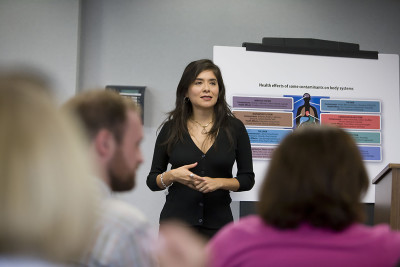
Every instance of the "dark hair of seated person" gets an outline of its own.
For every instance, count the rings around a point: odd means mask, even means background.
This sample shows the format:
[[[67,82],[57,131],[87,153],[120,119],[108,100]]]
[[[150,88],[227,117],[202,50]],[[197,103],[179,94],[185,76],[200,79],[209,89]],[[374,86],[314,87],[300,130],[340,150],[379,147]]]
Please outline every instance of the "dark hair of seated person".
[[[360,200],[368,188],[369,180],[359,151],[353,138],[343,130],[335,127],[324,126],[308,126],[299,128],[285,138],[274,152],[265,178],[260,191],[260,199],[257,208],[260,215],[267,224],[282,229],[296,228],[303,223],[307,223],[311,226],[339,231],[356,222],[363,222],[365,216],[363,207]]]

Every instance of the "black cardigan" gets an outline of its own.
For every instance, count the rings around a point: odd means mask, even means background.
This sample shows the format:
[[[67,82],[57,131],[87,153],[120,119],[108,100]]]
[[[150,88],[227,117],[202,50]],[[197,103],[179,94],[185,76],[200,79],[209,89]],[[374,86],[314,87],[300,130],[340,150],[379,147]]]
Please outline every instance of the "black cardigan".
[[[197,166],[190,171],[200,176],[204,176],[220,178],[232,178],[232,168],[236,159],[238,172],[235,178],[239,181],[240,186],[238,191],[246,191],[251,189],[254,184],[254,177],[251,148],[249,138],[246,129],[241,121],[232,117],[228,117],[228,121],[232,134],[234,143],[231,145],[225,131],[220,130],[214,144],[211,147],[205,154],[196,146],[188,133],[184,134],[184,142],[179,142],[173,146],[171,153],[168,156],[166,145],[162,145],[169,136],[170,122],[165,123],[158,136],[156,141],[151,169],[147,179],[147,185],[153,191],[163,190],[157,186],[156,179],[157,175],[167,170],[168,163],[171,163],[171,170],[181,166],[198,162]],[[174,183],[169,189],[169,193],[166,197],[166,202],[162,210],[160,217],[160,221],[167,219],[179,219],[191,225],[201,225],[208,228],[218,229],[233,220],[232,213],[230,207],[231,199],[229,191],[220,189],[209,193],[203,193],[199,192],[179,183]]]

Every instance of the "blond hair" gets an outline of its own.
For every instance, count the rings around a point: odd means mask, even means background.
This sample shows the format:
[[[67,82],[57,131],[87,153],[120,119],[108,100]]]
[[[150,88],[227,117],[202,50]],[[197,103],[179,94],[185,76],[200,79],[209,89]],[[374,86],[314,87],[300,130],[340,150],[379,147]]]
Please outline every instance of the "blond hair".
[[[38,84],[31,84],[24,82],[18,82],[0,78],[0,236],[0,254],[28,254],[54,260],[75,260],[85,248],[85,240],[89,240],[92,227],[96,219],[94,214],[97,208],[97,190],[91,170],[88,151],[82,137],[73,121],[65,114],[58,110],[45,91],[37,90]]]

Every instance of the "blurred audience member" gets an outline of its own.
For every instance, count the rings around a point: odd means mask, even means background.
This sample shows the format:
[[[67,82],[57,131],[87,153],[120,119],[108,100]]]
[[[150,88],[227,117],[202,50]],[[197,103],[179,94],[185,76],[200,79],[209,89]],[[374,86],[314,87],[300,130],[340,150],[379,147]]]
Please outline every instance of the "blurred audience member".
[[[134,102],[120,96],[116,92],[101,90],[82,92],[70,100],[65,104],[65,108],[71,111],[79,118],[91,141],[90,149],[94,157],[98,167],[96,176],[98,177],[99,185],[103,190],[104,198],[100,212],[101,218],[98,223],[96,241],[86,257],[80,263],[85,266],[155,266],[156,262],[153,249],[155,244],[155,231],[151,230],[150,225],[141,212],[125,202],[112,197],[112,192],[125,192],[134,189],[137,169],[143,160],[140,146],[143,134],[140,112]]]
[[[352,137],[340,129],[327,126],[306,126],[296,130],[282,141],[274,153],[265,179],[261,187],[258,208],[258,216],[250,216],[224,228],[209,244],[211,267],[228,266],[385,266],[394,266],[400,257],[400,233],[391,231],[387,225],[379,225],[372,227],[361,224],[364,220],[363,206],[360,200],[368,188],[369,180],[359,151]]]
[[[207,266],[208,255],[205,250],[206,238],[193,230],[190,226],[177,221],[168,221],[160,225],[160,241],[158,254],[161,267],[203,267]]]
[[[21,88],[29,88],[26,90],[34,90],[46,94],[50,97],[54,97],[53,96],[54,91],[51,85],[52,83],[51,79],[46,74],[41,72],[37,69],[24,67],[25,68],[15,68],[11,69],[0,66],[0,79],[4,87],[7,83],[9,86]]]
[[[97,190],[91,175],[90,163],[83,136],[70,118],[59,110],[50,98],[48,88],[41,78],[17,73],[11,75],[0,75],[0,243],[0,266],[64,266],[67,261],[81,258],[81,252],[85,250],[95,218],[94,212],[97,208]]]

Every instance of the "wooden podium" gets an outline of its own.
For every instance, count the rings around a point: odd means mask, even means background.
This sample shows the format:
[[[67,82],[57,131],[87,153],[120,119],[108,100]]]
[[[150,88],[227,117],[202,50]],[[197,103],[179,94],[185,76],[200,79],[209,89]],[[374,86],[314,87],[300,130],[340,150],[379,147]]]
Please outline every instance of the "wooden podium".
[[[372,183],[375,184],[375,197],[374,220],[374,224],[385,223],[389,224],[391,228],[396,230],[400,230],[400,164],[396,164],[390,163],[373,179]]]

